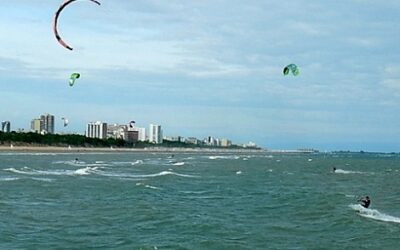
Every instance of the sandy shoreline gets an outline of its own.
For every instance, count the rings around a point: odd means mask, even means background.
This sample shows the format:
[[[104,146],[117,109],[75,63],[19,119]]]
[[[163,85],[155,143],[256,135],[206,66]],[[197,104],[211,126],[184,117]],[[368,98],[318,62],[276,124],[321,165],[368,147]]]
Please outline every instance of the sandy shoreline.
[[[119,152],[163,152],[167,153],[178,152],[204,152],[215,153],[213,152],[221,153],[225,153],[236,152],[240,153],[255,152],[262,152],[265,150],[259,149],[222,149],[211,148],[213,149],[205,148],[168,148],[162,147],[140,148],[115,148],[93,147],[94,148],[86,147],[67,147],[45,146],[12,146],[14,147],[6,146],[0,146],[0,152],[54,152],[67,153],[69,152],[73,153],[78,152]]]

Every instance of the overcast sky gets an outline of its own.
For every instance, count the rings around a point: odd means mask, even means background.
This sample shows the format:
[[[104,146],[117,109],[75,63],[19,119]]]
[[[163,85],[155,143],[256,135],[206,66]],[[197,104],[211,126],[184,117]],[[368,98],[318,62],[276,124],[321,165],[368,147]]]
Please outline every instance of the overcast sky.
[[[84,133],[86,123],[97,120],[123,124],[135,119],[137,126],[148,128],[149,123],[160,124],[167,136],[183,136],[228,138],[238,143],[253,141],[261,146],[272,149],[293,149],[307,147],[328,150],[400,151],[400,1],[346,0],[329,1],[317,0],[272,1],[268,0],[199,0],[195,1],[171,0],[100,0],[101,7],[86,0],[78,0],[65,8],[59,19],[59,33],[74,50],[68,51],[56,41],[51,26],[53,16],[62,0],[15,0],[0,2],[0,120],[11,120],[13,130],[20,128],[28,130],[32,119],[44,113],[56,115],[56,131]],[[298,76],[283,76],[282,68],[291,63],[297,64],[301,72]],[[81,76],[73,87],[68,87],[68,76],[74,72],[80,72]],[[68,117],[71,125],[64,130],[61,117]]]

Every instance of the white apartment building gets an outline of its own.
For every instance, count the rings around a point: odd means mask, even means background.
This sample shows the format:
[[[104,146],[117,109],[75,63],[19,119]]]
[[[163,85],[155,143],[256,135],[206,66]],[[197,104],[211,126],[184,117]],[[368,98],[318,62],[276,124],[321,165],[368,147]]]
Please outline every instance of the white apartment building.
[[[4,132],[10,132],[11,128],[11,122],[9,121],[3,121],[1,124],[1,131]]]
[[[161,144],[163,141],[161,125],[150,124],[149,129],[149,141],[150,143]]]
[[[96,122],[92,122],[88,123],[86,129],[86,134],[85,132],[86,137],[93,138],[106,139],[107,137],[107,123],[103,123],[103,122],[98,121]]]
[[[146,141],[146,129],[144,128],[135,127],[134,129],[137,131],[138,131],[138,141]]]

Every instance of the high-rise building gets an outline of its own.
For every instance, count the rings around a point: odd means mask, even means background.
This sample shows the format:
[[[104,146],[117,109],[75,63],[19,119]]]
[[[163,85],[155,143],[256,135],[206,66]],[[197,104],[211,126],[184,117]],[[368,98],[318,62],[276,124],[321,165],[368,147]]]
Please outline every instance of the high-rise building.
[[[138,132],[138,141],[146,141],[146,130],[145,128],[135,127],[134,126],[134,130]]]
[[[91,122],[87,124],[86,131],[86,137],[94,138],[105,139],[107,138],[107,123],[103,123],[103,122],[98,121],[96,122]]]
[[[11,125],[10,121],[3,121],[1,124],[1,131],[4,132],[10,132]]]
[[[157,144],[161,144],[163,142],[162,131],[161,126],[159,125],[150,124],[149,129],[149,142]]]
[[[42,125],[41,132],[52,134],[54,134],[54,116],[49,114],[45,114],[40,116],[40,120],[42,121]]]
[[[123,135],[123,139],[128,142],[134,143],[138,141],[138,131],[134,130],[128,130],[126,131],[125,131]]]
[[[31,122],[31,131],[33,132],[45,134],[47,133],[52,134],[54,133],[54,116],[49,114],[43,114],[45,115],[41,115],[40,118],[34,118]]]
[[[38,118],[36,118],[31,121],[31,131],[37,133],[41,133],[43,127],[42,122],[42,120]]]

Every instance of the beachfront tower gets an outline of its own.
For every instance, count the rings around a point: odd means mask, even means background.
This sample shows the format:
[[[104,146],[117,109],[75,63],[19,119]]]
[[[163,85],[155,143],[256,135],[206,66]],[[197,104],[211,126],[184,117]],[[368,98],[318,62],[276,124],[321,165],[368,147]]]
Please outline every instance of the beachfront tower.
[[[41,133],[41,130],[43,126],[42,123],[41,119],[35,118],[37,119],[33,119],[31,122],[31,131],[35,133]]]
[[[87,124],[86,131],[86,137],[94,138],[105,139],[107,138],[107,123],[103,123],[103,122],[98,121],[96,122],[91,122]]]
[[[40,120],[42,121],[42,126],[40,130],[41,133],[45,133],[54,134],[54,116],[49,114],[45,114],[40,116]]]
[[[159,125],[150,124],[149,129],[149,141],[150,143],[161,144],[163,142],[162,131],[161,126]]]
[[[11,127],[10,123],[11,125],[10,121],[3,121],[1,124],[1,131],[4,132],[10,132],[11,129],[9,128]]]
[[[136,129],[138,132],[138,140],[141,141],[146,141],[146,129],[144,128],[136,128]]]

